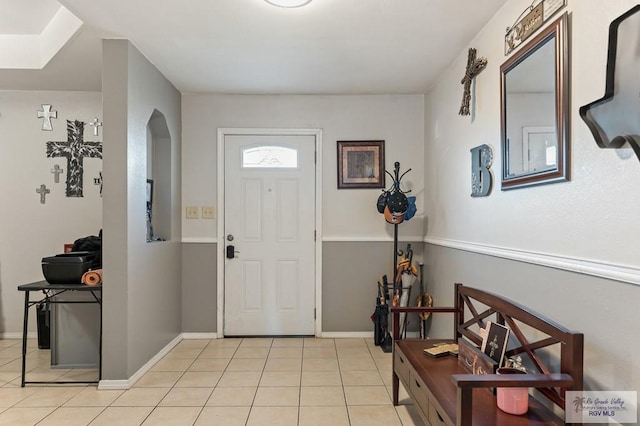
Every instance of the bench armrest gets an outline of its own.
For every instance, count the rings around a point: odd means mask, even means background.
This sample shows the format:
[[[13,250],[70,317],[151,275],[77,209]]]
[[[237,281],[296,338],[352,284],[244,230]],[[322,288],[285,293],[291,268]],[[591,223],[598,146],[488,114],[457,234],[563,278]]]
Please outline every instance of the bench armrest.
[[[485,388],[494,387],[532,387],[536,388],[549,387],[554,387],[567,388],[573,385],[573,378],[568,374],[529,374],[509,375],[489,374],[485,375],[463,374],[455,374],[450,378],[459,389]]]
[[[474,388],[503,387],[532,387],[536,388],[551,387],[559,387],[563,388],[572,386],[574,382],[573,378],[567,374],[527,374],[514,376],[493,374],[485,375],[461,374],[454,374],[451,378],[457,388],[457,404],[456,413],[459,425],[464,426],[471,426],[472,418],[472,400]]]

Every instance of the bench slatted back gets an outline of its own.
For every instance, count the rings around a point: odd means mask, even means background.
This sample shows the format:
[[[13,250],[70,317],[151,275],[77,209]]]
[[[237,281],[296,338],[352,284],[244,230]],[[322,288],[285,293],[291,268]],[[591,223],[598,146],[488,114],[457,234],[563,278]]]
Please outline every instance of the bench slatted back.
[[[528,359],[537,373],[548,374],[554,372],[570,374],[574,380],[574,385],[570,390],[583,390],[583,334],[574,332],[516,302],[495,294],[456,283],[455,288],[455,302],[456,314],[455,337],[464,337],[479,345],[482,340],[476,328],[484,328],[487,321],[494,321],[509,327],[512,335],[515,339],[511,339],[505,357],[519,355]],[[560,345],[560,371],[551,371],[551,368],[538,351],[554,346]],[[543,388],[537,390],[563,410],[565,406],[565,389]],[[520,324],[524,324],[538,331],[532,342]]]

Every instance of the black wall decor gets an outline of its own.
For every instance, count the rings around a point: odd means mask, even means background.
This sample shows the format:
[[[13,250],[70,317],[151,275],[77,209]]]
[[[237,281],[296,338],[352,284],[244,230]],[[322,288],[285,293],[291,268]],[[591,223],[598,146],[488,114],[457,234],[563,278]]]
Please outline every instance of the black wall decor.
[[[640,69],[640,57],[637,53],[638,43],[640,36],[640,4],[631,9],[610,23],[605,94],[602,98],[581,107],[579,111],[581,117],[589,128],[599,148],[621,148],[630,146],[640,160],[640,102],[638,98],[640,91],[640,80],[638,76]]]
[[[83,160],[85,157],[102,159],[102,142],[86,142],[83,140],[84,122],[76,120],[67,120],[67,136],[68,140],[66,142],[58,141],[50,141],[46,143],[46,152],[48,158],[63,157],[67,159],[66,192],[66,197],[83,197]]]

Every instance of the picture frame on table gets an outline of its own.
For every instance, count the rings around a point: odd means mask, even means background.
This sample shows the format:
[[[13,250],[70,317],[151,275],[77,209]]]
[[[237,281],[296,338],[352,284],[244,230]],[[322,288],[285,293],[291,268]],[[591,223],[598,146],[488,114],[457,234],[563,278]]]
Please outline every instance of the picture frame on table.
[[[498,367],[502,367],[510,332],[509,328],[500,324],[492,322],[488,322],[486,328],[486,334],[483,339],[481,351],[492,359],[497,362]]]
[[[374,141],[337,141],[337,188],[339,189],[385,188],[385,172],[384,167],[385,161],[384,140],[378,140]]]

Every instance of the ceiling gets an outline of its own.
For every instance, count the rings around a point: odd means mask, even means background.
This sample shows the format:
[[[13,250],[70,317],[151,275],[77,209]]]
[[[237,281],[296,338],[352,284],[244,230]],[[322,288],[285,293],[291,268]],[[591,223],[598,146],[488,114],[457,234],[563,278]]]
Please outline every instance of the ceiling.
[[[42,69],[0,69],[0,90],[101,90],[101,38],[124,38],[130,40],[181,92],[255,94],[406,94],[427,92],[435,80],[507,0],[314,0],[306,7],[291,9],[277,8],[261,0],[108,0],[58,0],[84,23]],[[41,33],[60,6],[53,0],[0,0],[0,36]]]

